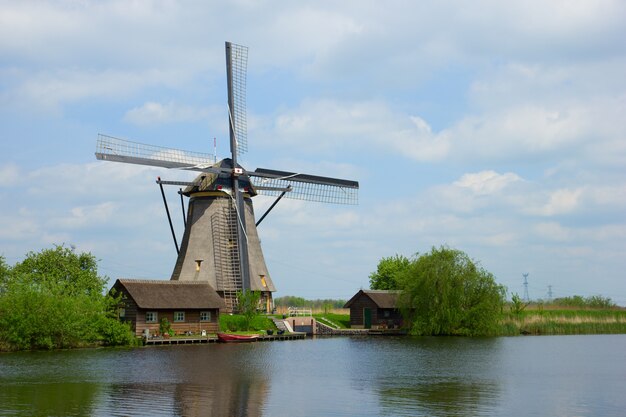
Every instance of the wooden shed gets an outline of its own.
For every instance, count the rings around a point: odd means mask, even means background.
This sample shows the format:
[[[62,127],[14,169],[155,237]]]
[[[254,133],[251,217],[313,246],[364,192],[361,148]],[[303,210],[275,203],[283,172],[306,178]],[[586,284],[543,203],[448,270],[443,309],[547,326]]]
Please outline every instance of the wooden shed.
[[[370,290],[360,290],[345,304],[344,308],[350,308],[350,323],[352,328],[395,329],[401,327],[403,322],[401,314],[397,306],[400,291]]]
[[[169,321],[172,330],[177,334],[183,334],[187,333],[200,334],[204,331],[208,333],[216,333],[219,329],[219,311],[226,308],[224,301],[207,282],[182,281],[118,279],[110,290],[122,295],[122,304],[119,308],[119,316],[121,320],[130,322],[136,336],[141,336],[147,332],[151,335],[160,334],[160,321],[165,318]]]

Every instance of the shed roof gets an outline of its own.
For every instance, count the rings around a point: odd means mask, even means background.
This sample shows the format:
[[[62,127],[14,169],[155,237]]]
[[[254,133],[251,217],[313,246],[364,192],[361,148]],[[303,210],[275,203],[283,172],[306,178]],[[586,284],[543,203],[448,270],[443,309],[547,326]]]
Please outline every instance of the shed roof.
[[[369,297],[376,305],[379,308],[397,308],[397,302],[401,291],[393,290],[360,290],[345,304],[344,308],[348,308],[359,298],[363,296]]]
[[[174,309],[178,308],[185,309],[212,309],[216,308],[223,309],[226,307],[224,301],[217,293],[213,287],[206,282],[161,280],[148,280],[118,279],[113,287],[121,286],[125,288],[128,293],[140,308],[167,309]]]

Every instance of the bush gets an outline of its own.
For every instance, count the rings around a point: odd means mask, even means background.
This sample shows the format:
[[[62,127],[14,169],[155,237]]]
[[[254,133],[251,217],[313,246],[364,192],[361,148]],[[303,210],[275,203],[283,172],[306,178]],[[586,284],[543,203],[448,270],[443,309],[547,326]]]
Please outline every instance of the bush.
[[[96,344],[123,344],[134,339],[129,327],[118,322],[114,312],[116,299],[103,294],[107,280],[97,274],[97,263],[92,254],[77,254],[71,249],[59,245],[53,249],[44,250],[38,253],[30,252],[23,261],[10,268],[0,258],[0,344],[5,349],[13,350],[67,348]]]
[[[397,281],[402,291],[399,302],[411,333],[419,335],[481,335],[492,334],[497,328],[502,311],[506,289],[495,282],[493,275],[479,266],[461,251],[441,247],[440,249],[432,248],[431,252],[420,256],[412,262],[408,268],[397,276]]]
[[[565,307],[588,308],[613,308],[617,306],[609,297],[605,297],[598,295],[591,296],[585,297],[578,295],[573,295],[575,296],[567,297],[557,298],[552,301],[553,305]]]

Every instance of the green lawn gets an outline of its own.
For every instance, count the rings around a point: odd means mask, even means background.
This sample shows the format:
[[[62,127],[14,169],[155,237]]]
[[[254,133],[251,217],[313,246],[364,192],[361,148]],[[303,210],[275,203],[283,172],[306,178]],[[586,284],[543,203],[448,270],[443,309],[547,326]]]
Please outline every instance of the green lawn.
[[[317,319],[324,318],[339,326],[339,328],[350,328],[350,318],[349,314],[322,313],[312,315]],[[323,319],[321,323],[324,323]]]
[[[235,314],[231,315],[227,314],[221,314],[219,322],[221,332],[248,332],[257,333],[260,331],[269,330],[277,330],[271,318],[264,315],[258,316],[252,319],[250,329],[243,329],[244,316]]]

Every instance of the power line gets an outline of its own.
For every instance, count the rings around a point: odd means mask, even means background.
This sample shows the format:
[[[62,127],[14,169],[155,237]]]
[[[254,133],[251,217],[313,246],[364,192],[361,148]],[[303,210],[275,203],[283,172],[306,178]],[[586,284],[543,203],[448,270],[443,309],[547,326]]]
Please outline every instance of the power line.
[[[529,273],[523,273],[524,281],[524,300],[527,302],[529,302],[528,285],[527,276],[528,278]]]

